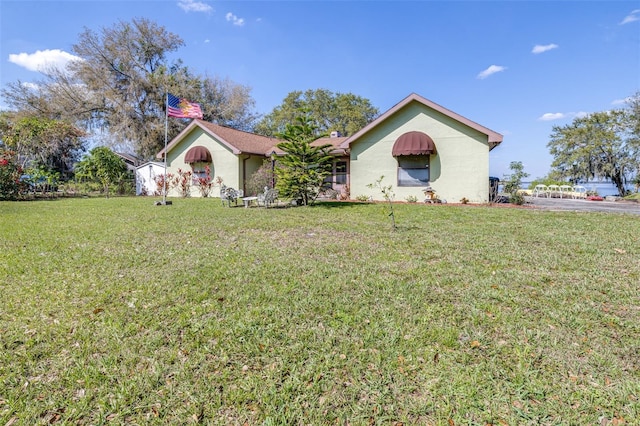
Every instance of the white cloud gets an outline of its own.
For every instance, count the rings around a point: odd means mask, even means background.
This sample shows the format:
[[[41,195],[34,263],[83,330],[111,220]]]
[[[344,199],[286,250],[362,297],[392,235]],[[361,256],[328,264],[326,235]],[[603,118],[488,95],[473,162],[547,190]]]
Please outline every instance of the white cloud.
[[[622,20],[619,24],[619,25],[623,25],[640,20],[640,9],[635,9],[637,10],[634,10]]]
[[[555,113],[545,113],[537,119],[540,121],[552,121],[564,119],[578,118],[582,118],[590,114],[589,113],[580,111],[580,112]]]
[[[493,65],[492,65],[477,75],[478,80],[479,79],[484,79],[495,73],[501,72],[507,69],[507,68],[503,66]]]
[[[21,84],[23,85],[22,86],[28,89],[33,90],[39,89],[40,86],[36,83],[29,82],[25,82]]]
[[[186,12],[212,12],[213,8],[209,5],[203,2],[192,0],[179,0],[177,5]]]
[[[539,117],[538,120],[543,121],[550,121],[562,119],[568,116],[564,113],[546,113]]]
[[[611,102],[612,105],[625,105],[633,99],[630,97],[626,97],[628,98],[621,99],[617,99]]]
[[[532,50],[533,55],[534,54],[538,54],[560,47],[556,44],[551,43],[553,44],[543,45],[535,45]]]
[[[43,72],[52,67],[63,70],[70,61],[82,59],[69,53],[58,49],[54,49],[52,50],[39,50],[31,54],[26,53],[12,54],[9,55],[9,61],[15,64],[23,67],[29,70]]]
[[[232,13],[230,12],[226,14],[226,20],[234,23],[232,24],[238,26],[243,26],[244,24],[245,23],[243,18],[239,18],[235,15]]]

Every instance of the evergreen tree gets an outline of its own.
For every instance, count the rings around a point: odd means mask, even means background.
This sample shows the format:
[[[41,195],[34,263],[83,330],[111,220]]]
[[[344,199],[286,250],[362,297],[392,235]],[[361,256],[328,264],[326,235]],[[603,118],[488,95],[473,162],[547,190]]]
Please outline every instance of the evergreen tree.
[[[313,141],[317,138],[316,131],[312,118],[307,110],[301,110],[302,114],[296,117],[293,124],[287,124],[284,132],[278,135],[283,141],[276,146],[286,153],[278,161],[279,165],[276,169],[277,188],[282,196],[294,198],[302,201],[305,206],[314,201],[320,191],[325,178],[331,174],[331,168],[332,156],[328,153],[332,145],[312,145]]]

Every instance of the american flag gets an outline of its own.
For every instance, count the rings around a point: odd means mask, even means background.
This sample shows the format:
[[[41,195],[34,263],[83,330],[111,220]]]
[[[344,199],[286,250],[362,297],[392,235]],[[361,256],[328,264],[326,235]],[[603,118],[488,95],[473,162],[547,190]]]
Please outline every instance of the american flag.
[[[196,118],[203,119],[203,114],[200,105],[196,103],[191,102],[183,98],[179,98],[169,93],[168,92],[167,101],[167,112],[168,116],[180,118]]]

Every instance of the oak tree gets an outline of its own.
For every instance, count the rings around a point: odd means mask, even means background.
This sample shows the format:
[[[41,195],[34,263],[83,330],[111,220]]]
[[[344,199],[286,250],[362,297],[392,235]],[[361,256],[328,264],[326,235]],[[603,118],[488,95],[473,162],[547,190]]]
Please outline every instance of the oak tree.
[[[20,81],[9,84],[1,91],[5,101],[12,109],[52,119],[68,119],[102,137],[100,142],[124,151],[132,151],[142,158],[151,158],[163,147],[165,135],[166,92],[201,103],[205,120],[247,129],[251,127],[256,118],[252,111],[254,104],[249,88],[223,79],[201,76],[194,73],[179,60],[170,61],[168,57],[184,45],[183,39],[154,22],[141,18],[96,30],[85,28],[72,50],[79,59],[70,62],[65,69],[47,69],[43,81],[27,85]],[[168,121],[168,137],[173,137],[187,125],[188,120],[172,119]]]
[[[256,126],[256,132],[267,136],[274,136],[285,131],[287,123],[292,123],[298,115],[301,109],[307,110],[310,121],[315,128],[314,133],[317,137],[321,134],[327,134],[333,131],[337,131],[344,136],[352,135],[372,121],[378,114],[378,109],[372,105],[368,99],[349,93],[334,93],[325,89],[316,89],[318,90],[296,91],[290,92],[285,98],[280,106],[275,107],[272,112],[264,116]]]
[[[633,147],[633,140],[629,138],[628,112],[623,110],[614,110],[610,111],[592,113],[584,117],[575,118],[572,123],[565,126],[554,126],[548,146],[554,159],[551,165],[555,176],[572,180],[609,179],[616,187],[622,196],[625,192],[625,184],[628,178],[638,172],[639,159],[637,152]]]

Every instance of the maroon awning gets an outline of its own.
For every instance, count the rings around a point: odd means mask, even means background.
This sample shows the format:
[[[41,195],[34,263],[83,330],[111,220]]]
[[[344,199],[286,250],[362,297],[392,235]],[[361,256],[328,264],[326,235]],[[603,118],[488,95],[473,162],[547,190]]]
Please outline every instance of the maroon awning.
[[[416,131],[410,131],[400,136],[395,142],[392,150],[392,154],[394,157],[412,155],[430,155],[436,153],[436,148],[432,138],[422,132]]]
[[[197,146],[190,148],[187,152],[185,156],[185,163],[196,163],[200,162],[205,163],[212,163],[212,158],[211,154],[208,149],[202,146]]]

